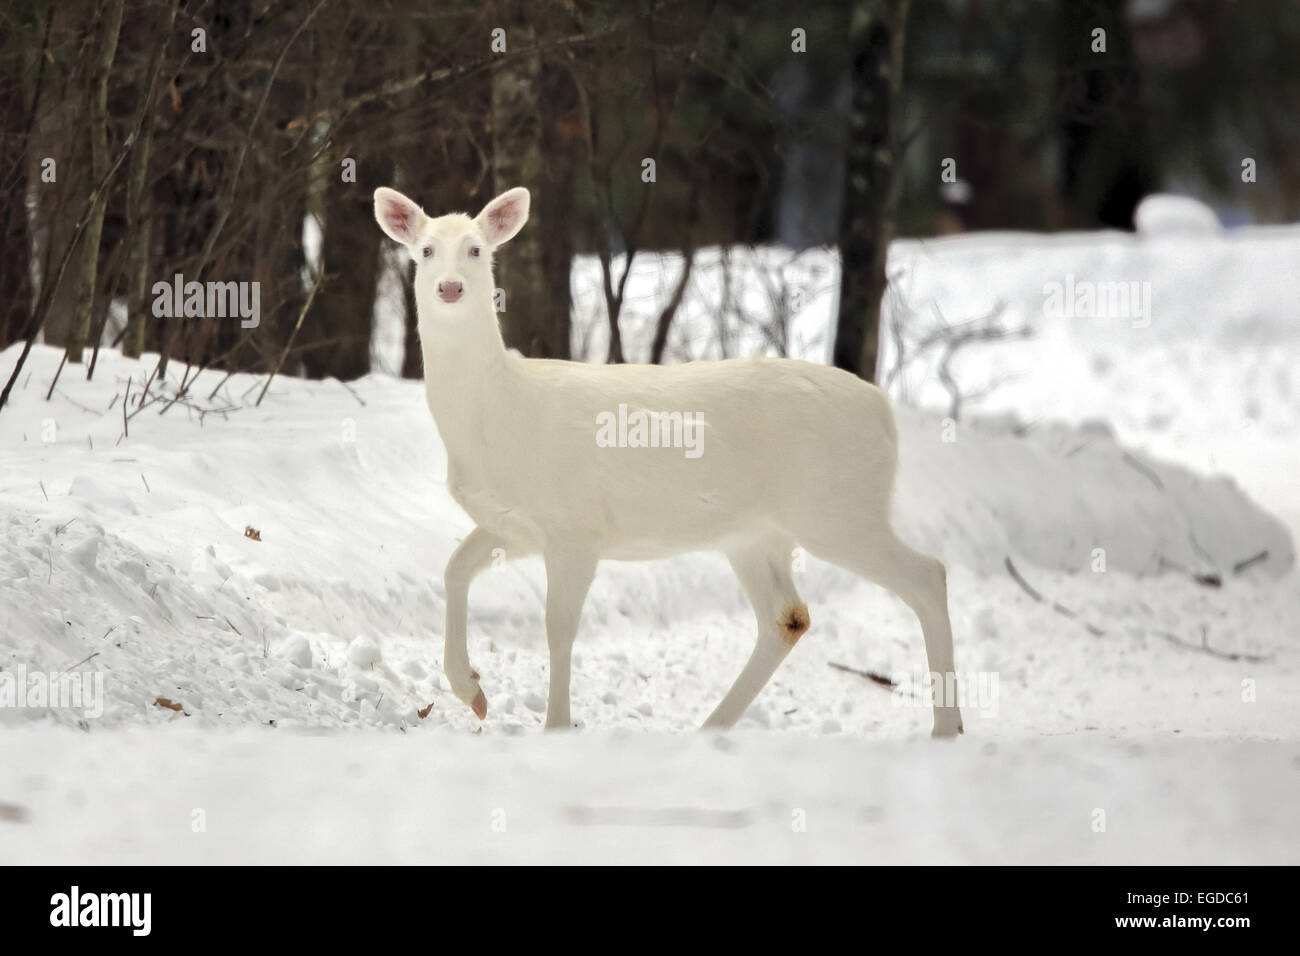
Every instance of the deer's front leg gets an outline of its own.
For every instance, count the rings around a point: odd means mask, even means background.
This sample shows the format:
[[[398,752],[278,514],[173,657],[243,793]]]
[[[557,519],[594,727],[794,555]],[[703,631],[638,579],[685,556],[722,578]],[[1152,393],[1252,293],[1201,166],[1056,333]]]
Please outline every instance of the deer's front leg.
[[[481,528],[475,528],[460,544],[450,558],[445,571],[444,581],[446,593],[446,623],[444,653],[444,671],[456,696],[470,706],[480,720],[486,717],[487,702],[478,682],[479,675],[470,668],[467,650],[467,602],[469,586],[478,573],[491,564],[493,549],[503,546],[499,538]]]
[[[598,558],[595,547],[585,542],[565,542],[546,549],[544,556],[547,574],[546,624],[550,664],[549,689],[546,722],[547,729],[568,728],[572,726],[570,714],[570,679],[572,646],[576,636],[582,607],[594,576]]]

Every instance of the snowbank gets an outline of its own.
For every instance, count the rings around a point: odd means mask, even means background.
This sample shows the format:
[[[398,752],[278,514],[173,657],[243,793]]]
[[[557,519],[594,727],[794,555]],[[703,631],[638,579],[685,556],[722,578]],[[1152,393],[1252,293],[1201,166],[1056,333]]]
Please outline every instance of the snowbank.
[[[130,380],[135,394],[153,366],[104,352],[93,383],[66,371],[49,403],[43,399],[60,353],[37,347],[30,361],[31,378],[0,417],[0,594],[0,667],[57,673],[75,664],[105,673],[105,710],[96,725],[175,722],[178,712],[156,705],[158,697],[182,705],[188,718],[212,724],[475,725],[471,714],[449,695],[439,667],[443,614],[442,567],[471,524],[445,491],[445,456],[417,384],[374,375],[347,388],[333,381],[277,380],[261,408],[251,406],[259,380],[235,375],[213,401],[227,413],[201,415],[183,403],[147,407],[123,428],[120,401]],[[1287,533],[1230,485],[1128,454],[1100,430],[1040,429],[1019,437],[1004,428],[958,424],[954,433],[935,415],[903,409],[899,416],[902,459],[896,507],[903,536],[949,560],[964,665],[994,671],[1019,656],[1018,640],[1042,628],[1086,635],[1081,626],[1058,619],[1028,623],[1039,611],[1004,569],[1006,559],[1075,608],[1107,601],[1096,626],[1113,624],[1113,589],[1176,608],[1159,626],[1190,646],[1200,640],[1183,609],[1208,595],[1228,621],[1213,636],[1224,651],[1265,652],[1284,640],[1272,577],[1291,564]],[[575,672],[575,712],[584,723],[681,729],[697,723],[733,679],[752,639],[750,614],[723,560],[703,554],[656,564],[605,564],[586,607]],[[892,713],[888,696],[826,671],[829,660],[906,673],[924,664],[915,621],[895,599],[848,574],[813,561],[799,581],[815,621],[806,671],[787,665],[791,698],[770,690],[750,717],[758,723],[817,731],[897,724],[899,731],[924,725],[924,713]],[[471,652],[490,696],[490,726],[536,726],[544,709],[543,568],[535,560],[487,571],[471,593]],[[1203,588],[1191,575],[1213,571],[1225,576],[1226,588]],[[1231,565],[1261,549],[1270,555],[1236,576]],[[205,397],[221,376],[209,372],[193,391]],[[0,708],[0,721],[44,712]],[[1006,648],[980,650],[1010,630]],[[1257,729],[1276,733],[1281,725],[1268,718]],[[1158,587],[1138,581],[1163,570]]]
[[[895,501],[901,526],[916,545],[987,574],[998,572],[1008,554],[1050,569],[1096,574],[1111,568],[1145,576],[1170,571],[1223,578],[1245,563],[1242,572],[1281,577],[1294,567],[1293,543],[1286,527],[1254,505],[1227,476],[1211,478],[1128,451],[1101,424],[1081,430],[1053,423],[1027,430],[1006,421],[955,423],[913,409],[902,409],[900,479]]]

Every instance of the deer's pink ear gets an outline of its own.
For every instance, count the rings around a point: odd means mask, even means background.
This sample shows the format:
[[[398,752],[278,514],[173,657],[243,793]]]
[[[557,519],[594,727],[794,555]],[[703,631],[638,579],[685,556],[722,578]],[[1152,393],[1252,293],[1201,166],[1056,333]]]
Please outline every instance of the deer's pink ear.
[[[416,238],[426,218],[420,207],[400,192],[386,187],[381,187],[374,192],[375,218],[385,233],[391,238],[409,246]]]
[[[506,191],[494,199],[483,209],[475,220],[486,241],[492,246],[497,246],[514,237],[520,230],[528,219],[530,204],[530,195],[527,189],[519,186]]]

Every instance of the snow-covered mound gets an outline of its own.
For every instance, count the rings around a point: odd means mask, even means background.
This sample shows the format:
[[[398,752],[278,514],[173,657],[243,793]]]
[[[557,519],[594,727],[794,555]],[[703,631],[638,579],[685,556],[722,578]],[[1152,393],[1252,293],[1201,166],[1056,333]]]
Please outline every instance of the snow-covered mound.
[[[1234,570],[1279,578],[1295,567],[1292,537],[1279,521],[1253,504],[1229,477],[1208,477],[1127,450],[1099,423],[1081,429],[1050,423],[1027,429],[1005,419],[945,424],[936,415],[904,408],[899,410],[901,457],[896,506],[901,529],[916,546],[990,575],[1001,569],[1008,554],[1050,569],[1088,573],[1109,568],[1143,576],[1171,572],[1223,578]]]
[[[1202,202],[1190,197],[1168,194],[1154,194],[1144,197],[1135,210],[1133,216],[1134,226],[1138,233],[1144,236],[1203,236],[1212,235],[1220,231],[1221,226],[1215,212]]]
[[[177,720],[159,697],[204,722],[473,726],[473,716],[448,693],[439,667],[443,614],[442,568],[470,523],[446,492],[444,454],[418,384],[375,375],[351,385],[279,378],[261,407],[252,406],[261,380],[235,375],[208,401],[221,374],[206,373],[183,401],[146,406],[123,427],[121,398],[139,392],[153,365],[102,352],[94,382],[65,370],[50,402],[43,398],[60,359],[57,350],[38,346],[30,360],[30,379],[0,416],[0,668],[55,672],[77,665],[105,672],[104,723]],[[980,640],[1025,633],[1027,617],[1006,607],[1029,599],[1006,572],[1007,557],[1026,575],[1078,597],[1134,588],[1149,603],[1197,606],[1213,589],[1194,582],[1193,574],[1220,574],[1231,630],[1215,639],[1232,651],[1275,647],[1282,638],[1272,577],[1292,563],[1287,534],[1227,481],[1205,479],[1125,451],[1101,430],[1035,429],[1020,437],[1004,427],[946,423],[937,415],[902,409],[899,418],[902,457],[896,505],[902,535],[949,560],[962,657],[968,667],[1018,659],[1018,639],[981,653]],[[705,554],[655,564],[605,564],[587,603],[575,670],[575,712],[584,723],[682,728],[696,723],[726,688],[751,642],[752,619],[725,561]],[[830,659],[901,673],[924,664],[916,623],[898,601],[846,573],[811,560],[799,583],[815,621],[806,675],[787,664],[782,679],[811,702],[795,709],[778,689],[765,693],[751,719],[812,730],[894,722],[888,698],[825,670]],[[471,592],[471,653],[488,689],[490,725],[535,726],[544,710],[545,660],[541,605],[545,577],[539,561],[490,569]],[[1237,576],[1232,565],[1262,550],[1268,553]],[[907,713],[898,728],[924,723],[924,714]],[[0,709],[0,720],[45,711]],[[1150,588],[1136,583],[1163,570],[1163,582]],[[843,695],[816,702],[829,683]],[[1047,627],[1083,629],[1058,619]]]

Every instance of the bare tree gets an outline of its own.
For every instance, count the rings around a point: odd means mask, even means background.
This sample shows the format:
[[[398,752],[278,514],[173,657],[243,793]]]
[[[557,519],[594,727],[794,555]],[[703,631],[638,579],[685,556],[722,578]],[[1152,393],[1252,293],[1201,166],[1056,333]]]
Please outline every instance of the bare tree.
[[[391,166],[377,149],[360,111],[341,116],[330,128],[318,169],[323,229],[321,260],[323,285],[303,341],[310,346],[302,355],[306,371],[310,377],[332,376],[348,381],[370,372],[375,290],[379,271],[382,234],[373,225],[372,191],[388,179]],[[383,34],[382,27],[347,5],[326,11],[321,23],[320,95],[324,102],[335,102],[375,80],[383,64],[373,57],[364,58],[349,77],[330,66],[345,60],[349,45],[368,46]],[[343,163],[350,160],[355,166],[355,182],[344,180]]]
[[[880,309],[886,282],[885,263],[892,230],[897,183],[894,117],[901,76],[903,40],[909,0],[857,0],[849,10],[848,37],[851,53],[851,79],[850,134],[845,167],[844,192],[839,238],[841,285],[833,359],[835,365],[870,381],[875,379],[878,356]]]
[[[544,238],[553,225],[545,221],[537,196],[543,170],[542,59],[540,52],[526,52],[502,62],[492,75],[492,164],[496,192],[520,185],[533,185],[534,197],[531,226],[512,241],[511,254],[497,264],[497,277],[506,297],[506,310],[502,318],[503,334],[508,345],[536,357],[567,357],[567,322],[562,341],[550,301],[544,261]],[[506,0],[498,5],[498,15],[505,26],[505,42],[526,50],[537,46],[537,34],[532,13],[521,0]]]
[[[0,15],[0,49],[28,47],[27,56],[12,56],[0,61],[0,161],[0,195],[18,199],[0,202],[0,351],[19,338],[34,306],[30,276],[31,253],[26,204],[29,178],[27,153],[34,116],[34,104],[46,75],[46,58],[54,13],[49,10],[40,29],[25,30],[14,14]],[[35,77],[30,91],[24,88],[23,75],[29,70]]]
[[[91,82],[89,120],[92,177],[97,181],[106,175],[110,162],[108,139],[108,86],[123,16],[124,0],[111,0],[100,20],[96,40],[94,66]],[[108,195],[103,193],[93,208],[82,242],[82,259],[77,277],[77,295],[72,327],[67,346],[67,356],[71,362],[80,363],[94,317],[101,238]]]

